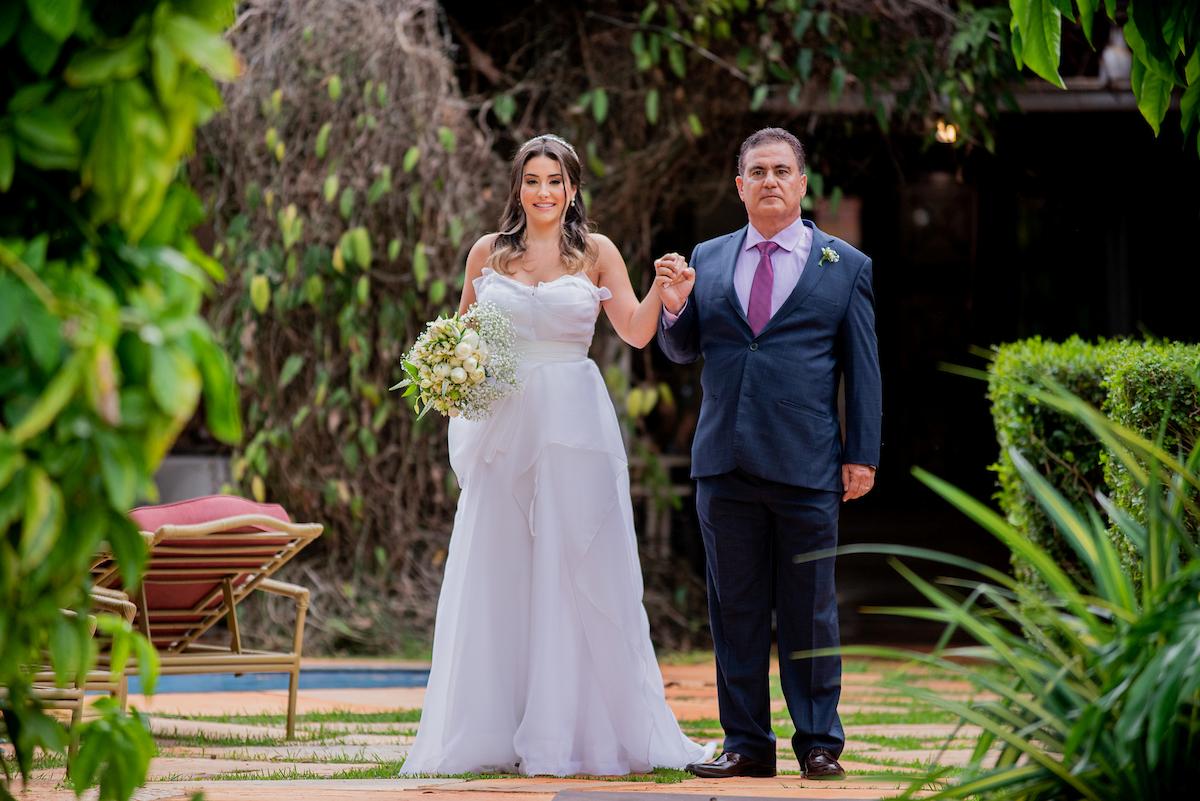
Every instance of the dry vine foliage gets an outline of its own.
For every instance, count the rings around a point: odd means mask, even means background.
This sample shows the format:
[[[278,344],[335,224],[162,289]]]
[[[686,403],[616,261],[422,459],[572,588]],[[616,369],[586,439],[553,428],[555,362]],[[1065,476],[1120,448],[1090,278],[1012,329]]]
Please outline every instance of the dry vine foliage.
[[[493,229],[506,186],[506,158],[527,137],[551,130],[571,139],[588,166],[584,189],[597,227],[619,244],[638,292],[645,291],[658,251],[691,251],[696,219],[732,199],[737,146],[750,131],[769,124],[790,126],[810,144],[810,193],[821,194],[821,172],[837,179],[856,167],[844,137],[859,130],[926,130],[932,114],[946,114],[985,139],[998,85],[1013,72],[995,59],[1007,25],[1004,3],[961,14],[946,0],[917,2],[781,0],[768,4],[665,2],[537,2],[516,7],[426,0],[257,0],[244,4],[231,39],[247,63],[244,78],[226,89],[227,111],[205,129],[197,170],[207,182],[222,258],[234,276],[210,311],[238,363],[250,439],[234,462],[242,489],[283,501],[296,514],[328,525],[322,553],[298,566],[315,588],[310,642],[312,649],[394,652],[429,636],[455,499],[440,420],[417,423],[386,387],[397,378],[397,358],[425,321],[456,304],[464,254],[476,236]],[[695,376],[625,347],[602,320],[594,349],[630,434],[630,453],[648,466],[636,478],[651,498],[670,494],[670,478],[654,459],[661,452],[686,453],[696,410],[674,395]],[[669,647],[700,647],[706,642],[703,582],[666,539],[643,549],[647,608],[656,642]]]
[[[205,129],[200,149],[221,255],[233,276],[208,313],[237,361],[249,439],[235,461],[235,478],[250,492],[284,502],[295,517],[324,522],[327,535],[300,568],[315,589],[310,630],[313,650],[349,649],[394,652],[430,631],[454,500],[440,421],[431,417],[420,424],[387,388],[398,379],[399,357],[424,324],[456,300],[461,264],[476,232],[495,214],[493,180],[505,171],[484,133],[470,122],[455,79],[450,46],[436,3],[422,0],[327,3],[320,0],[265,0],[244,4],[230,37],[246,63],[243,79],[225,88],[226,110]]]

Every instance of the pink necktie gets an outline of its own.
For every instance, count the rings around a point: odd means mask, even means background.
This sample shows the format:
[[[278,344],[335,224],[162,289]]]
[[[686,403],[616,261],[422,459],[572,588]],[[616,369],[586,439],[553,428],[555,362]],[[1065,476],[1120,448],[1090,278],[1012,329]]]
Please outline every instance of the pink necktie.
[[[747,319],[753,333],[757,336],[765,326],[771,317],[771,299],[774,277],[771,254],[780,247],[776,242],[765,241],[754,245],[760,251],[760,256],[751,287],[747,313]]]

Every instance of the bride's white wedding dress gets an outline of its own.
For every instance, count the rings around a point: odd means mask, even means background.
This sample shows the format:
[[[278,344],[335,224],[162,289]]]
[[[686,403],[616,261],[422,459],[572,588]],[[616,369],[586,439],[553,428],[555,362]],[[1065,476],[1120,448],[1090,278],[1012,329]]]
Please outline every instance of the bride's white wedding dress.
[[[587,356],[601,302],[612,295],[582,275],[567,275],[532,287],[486,268],[474,285],[478,297],[510,312],[519,340],[521,390],[501,401],[487,421],[450,420],[449,458],[461,489],[437,612],[432,667],[416,741],[403,766],[402,775],[498,770],[529,775],[623,774],[661,767],[681,768],[712,753],[684,736],[665,700],[662,677],[650,641],[632,513],[625,451],[614,409],[597,366]]]

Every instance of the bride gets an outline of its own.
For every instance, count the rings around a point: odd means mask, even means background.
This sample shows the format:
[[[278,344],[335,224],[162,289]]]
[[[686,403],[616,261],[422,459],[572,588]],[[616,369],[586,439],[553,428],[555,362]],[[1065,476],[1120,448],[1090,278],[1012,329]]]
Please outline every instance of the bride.
[[[437,612],[432,667],[416,741],[401,770],[402,775],[491,771],[559,775],[618,775],[703,761],[712,752],[684,737],[666,702],[644,610],[625,453],[615,412],[598,368],[587,356],[601,306],[621,339],[641,349],[654,337],[661,307],[660,292],[686,264],[676,253],[658,259],[656,281],[642,302],[636,299],[621,254],[607,237],[590,233],[580,187],[581,164],[571,144],[549,133],[529,140],[516,153],[500,232],[480,237],[468,255],[460,313],[477,300],[496,304],[510,314],[517,333],[520,389],[497,404],[487,421],[450,420],[449,457],[461,489]]]

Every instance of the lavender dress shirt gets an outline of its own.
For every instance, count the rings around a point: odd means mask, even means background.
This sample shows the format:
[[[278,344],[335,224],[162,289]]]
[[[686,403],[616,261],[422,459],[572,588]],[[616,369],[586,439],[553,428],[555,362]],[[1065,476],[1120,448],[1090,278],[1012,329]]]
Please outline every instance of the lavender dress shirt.
[[[793,223],[770,239],[780,246],[771,257],[774,270],[774,279],[770,308],[772,317],[779,310],[795,288],[801,276],[812,246],[812,231],[803,224],[802,218],[798,217]],[[733,279],[735,292],[743,311],[748,311],[750,293],[760,254],[755,247],[758,243],[768,240],[750,224],[735,267]],[[663,308],[664,323],[668,328],[677,321],[678,316]]]

